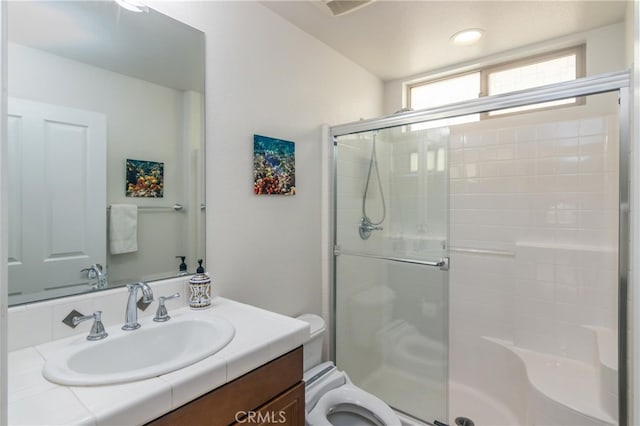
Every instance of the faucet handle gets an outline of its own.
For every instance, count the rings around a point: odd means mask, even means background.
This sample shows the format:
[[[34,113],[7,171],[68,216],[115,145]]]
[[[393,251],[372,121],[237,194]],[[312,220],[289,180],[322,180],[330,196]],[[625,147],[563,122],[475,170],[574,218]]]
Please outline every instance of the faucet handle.
[[[98,310],[91,315],[81,316],[74,316],[71,321],[74,326],[76,326],[81,322],[92,319],[94,319],[94,322],[91,328],[90,334],[87,336],[87,340],[94,341],[103,339],[107,337],[108,335],[101,320],[102,311]]]
[[[159,322],[163,322],[168,321],[170,317],[167,310],[165,306],[165,301],[170,299],[179,298],[181,294],[177,292],[170,296],[161,296],[158,298],[159,304],[155,315],[153,321]]]
[[[84,268],[79,272],[87,272],[87,278],[89,279],[93,279],[97,278],[98,275],[94,267],[93,266],[89,268]]]
[[[90,266],[91,267],[81,269],[81,272],[87,272],[87,277],[90,279],[94,279],[104,275],[103,270],[103,268],[101,264],[94,264]]]

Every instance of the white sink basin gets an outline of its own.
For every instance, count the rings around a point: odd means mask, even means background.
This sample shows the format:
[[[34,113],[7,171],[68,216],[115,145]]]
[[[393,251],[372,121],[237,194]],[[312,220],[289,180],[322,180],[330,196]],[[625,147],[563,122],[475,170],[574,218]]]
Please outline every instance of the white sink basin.
[[[76,338],[69,346],[53,354],[46,361],[43,371],[44,377],[53,382],[64,385],[102,385],[135,381],[158,376],[185,367],[201,360],[219,351],[231,341],[235,333],[233,325],[224,319],[213,317],[210,312],[200,312],[196,313],[186,310],[172,316],[168,322],[157,323],[148,318],[140,321],[142,328],[132,331],[122,331],[116,326],[108,327],[109,337],[99,341],[88,341]]]

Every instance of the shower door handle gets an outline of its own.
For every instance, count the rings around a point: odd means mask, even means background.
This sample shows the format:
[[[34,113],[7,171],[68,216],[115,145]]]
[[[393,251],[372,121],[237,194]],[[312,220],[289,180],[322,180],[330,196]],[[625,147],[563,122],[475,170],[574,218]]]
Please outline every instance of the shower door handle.
[[[345,250],[341,250],[337,244],[334,248],[334,255],[338,256],[342,254],[347,255],[367,258],[371,258],[390,261],[402,263],[418,264],[419,265],[437,267],[443,271],[449,271],[449,257],[443,257],[436,261],[432,261],[413,259],[407,258],[391,257]]]

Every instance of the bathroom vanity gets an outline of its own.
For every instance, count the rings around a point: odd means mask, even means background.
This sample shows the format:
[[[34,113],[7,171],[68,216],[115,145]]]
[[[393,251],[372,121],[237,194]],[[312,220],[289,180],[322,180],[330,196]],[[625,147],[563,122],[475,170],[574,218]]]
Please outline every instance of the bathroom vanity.
[[[46,380],[42,373],[46,360],[70,346],[84,344],[90,324],[80,325],[71,337],[56,338],[65,329],[59,329],[59,322],[72,307],[81,311],[103,309],[106,331],[111,334],[104,341],[117,337],[121,326],[126,292],[117,290],[108,294],[118,303],[94,296],[83,296],[12,308],[9,313],[10,342],[13,346],[9,354],[8,384],[9,388],[8,420],[10,425],[143,425],[179,425],[265,424],[304,425],[304,398],[302,345],[309,337],[309,325],[298,320],[220,297],[214,297],[211,309],[194,311],[176,301],[169,309],[171,320],[164,324],[152,323],[153,312],[140,313],[141,329],[125,332],[131,334],[165,325],[184,316],[216,317],[233,325],[235,333],[231,341],[218,352],[186,367],[150,378],[130,382],[96,386],[62,385]],[[48,341],[34,341],[35,337],[28,334],[35,319],[51,326]],[[169,294],[186,287],[186,282],[182,281],[163,286],[153,283],[155,295]]]
[[[197,425],[227,425],[237,423],[262,424],[280,424],[286,426],[304,426],[305,395],[302,373],[303,349],[300,347],[199,398],[183,406],[148,424],[150,426]]]

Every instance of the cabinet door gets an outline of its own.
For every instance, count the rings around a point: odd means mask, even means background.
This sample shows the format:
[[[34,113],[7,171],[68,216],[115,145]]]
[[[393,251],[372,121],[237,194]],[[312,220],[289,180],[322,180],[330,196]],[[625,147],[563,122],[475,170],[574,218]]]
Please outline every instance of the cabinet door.
[[[255,423],[245,420],[245,423],[253,424],[263,426],[304,426],[305,422],[305,392],[304,381],[300,383],[288,391],[280,395],[259,408],[253,416]]]
[[[149,423],[145,426],[225,426],[236,423],[250,426],[263,424],[265,425],[304,426],[304,382],[302,382],[303,348],[299,347],[227,384],[204,395]],[[277,417],[267,414],[257,415],[260,410],[273,411]]]

